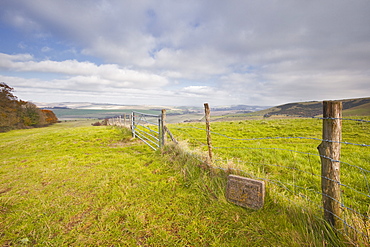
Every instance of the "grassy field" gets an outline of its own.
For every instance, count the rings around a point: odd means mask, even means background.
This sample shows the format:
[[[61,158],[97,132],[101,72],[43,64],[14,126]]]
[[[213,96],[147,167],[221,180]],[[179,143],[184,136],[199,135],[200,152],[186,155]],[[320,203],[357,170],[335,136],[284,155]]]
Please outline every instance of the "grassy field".
[[[214,160],[213,166],[225,169],[233,168],[233,173],[239,173],[245,176],[268,181],[268,186],[274,189],[274,199],[279,200],[283,198],[290,202],[310,211],[319,218],[322,213],[321,204],[321,164],[317,146],[321,143],[322,127],[322,119],[267,119],[263,120],[250,120],[227,122],[211,122],[213,152]],[[370,124],[366,122],[343,120],[343,141],[350,144],[342,144],[341,157],[341,164],[342,202],[346,208],[343,208],[343,218],[346,222],[346,228],[355,227],[355,233],[347,229],[342,231],[353,239],[356,239],[363,234],[370,236],[370,226],[368,221],[370,213],[370,189],[369,185],[370,171],[369,147],[352,144],[370,144]],[[180,140],[186,140],[190,147],[205,153],[207,149],[206,133],[204,123],[190,123],[192,124],[170,125],[169,127],[172,133]],[[364,244],[369,240],[365,238],[358,241]],[[359,214],[353,214],[354,209]]]
[[[256,211],[239,207],[227,202],[224,196],[226,176],[223,172],[212,172],[199,166],[198,160],[179,149],[170,146],[161,152],[154,152],[147,146],[137,140],[131,138],[130,133],[125,130],[102,126],[96,127],[90,126],[90,122],[77,121],[60,123],[46,128],[13,131],[0,134],[0,175],[0,245],[5,246],[341,246],[345,245],[340,236],[336,236],[310,208],[303,212],[301,206],[279,198],[279,191],[271,187],[267,188],[266,201],[263,209]],[[257,124],[267,129],[247,128],[247,122],[217,126],[217,132],[224,128],[226,132],[233,126],[239,130],[249,131],[255,135],[269,135],[263,131],[273,128],[277,131],[281,128],[280,124]]]

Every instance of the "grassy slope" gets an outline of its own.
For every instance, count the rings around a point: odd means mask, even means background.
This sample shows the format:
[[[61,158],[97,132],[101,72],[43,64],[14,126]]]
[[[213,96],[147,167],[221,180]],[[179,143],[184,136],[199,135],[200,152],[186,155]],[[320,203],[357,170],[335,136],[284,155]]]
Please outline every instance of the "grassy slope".
[[[228,203],[223,196],[225,177],[217,175],[212,179],[212,175],[193,165],[194,161],[178,152],[174,155],[170,152],[160,155],[141,143],[131,139],[129,133],[106,127],[95,127],[79,124],[82,122],[68,122],[41,129],[19,130],[0,134],[0,148],[2,152],[0,159],[0,245],[63,246],[189,246],[319,246],[336,240],[329,240],[319,222],[292,205],[286,205],[276,201],[267,192],[266,205],[261,211],[255,211],[241,208]]]
[[[263,110],[250,113],[236,114],[227,114],[223,116],[216,116],[212,117],[212,121],[233,121],[249,119],[260,119],[264,118],[265,113],[271,116],[268,118],[292,118],[292,116],[322,116],[322,102],[312,101],[314,102],[305,102],[291,103],[273,107]],[[366,103],[370,100],[370,98],[364,98],[362,99],[351,99],[343,100],[343,117],[361,116],[363,117],[370,116],[370,103]]]
[[[313,101],[311,102],[304,102],[290,103],[278,106],[273,107],[259,112],[261,114],[277,114],[282,115],[287,114],[292,115],[313,116],[322,115],[322,102]],[[366,98],[348,99],[341,100],[343,104],[343,116],[369,116],[370,108],[370,97]]]
[[[370,103],[368,103],[363,105],[355,107],[354,107],[350,109],[346,110],[343,111],[343,115],[346,116],[370,116]]]
[[[214,165],[226,168],[231,167],[242,170],[244,174],[266,179],[282,182],[287,189],[279,189],[272,194],[272,190],[270,186],[270,195],[277,195],[276,198],[288,197],[294,204],[301,205],[305,208],[310,208],[312,212],[320,215],[321,210],[317,205],[321,205],[321,198],[320,193],[314,193],[321,191],[320,184],[320,170],[321,164],[318,155],[317,147],[320,143],[322,123],[321,119],[273,119],[269,118],[264,120],[252,120],[229,122],[211,122],[213,153],[216,161]],[[369,175],[356,167],[357,166],[370,171],[369,148],[359,146],[342,144],[341,160],[346,163],[341,163],[341,182],[361,193],[356,193],[343,185],[342,190],[342,200],[345,205],[356,210],[364,215],[369,215],[369,197],[364,195],[369,195]],[[206,137],[204,123],[191,123],[193,124],[169,125],[170,130],[179,140],[184,139],[188,140],[189,144],[195,148],[206,150]],[[353,121],[343,121],[343,142],[370,144],[369,133],[370,127],[369,123]],[[351,221],[350,217],[345,215],[347,221],[364,233],[368,232],[363,226]],[[281,137],[297,137],[318,138],[316,140],[296,138],[298,139],[278,138]],[[312,205],[298,195],[304,195],[314,202]],[[278,137],[274,139],[266,139],[248,140],[250,138]],[[234,139],[248,139],[246,141]],[[231,137],[226,139],[225,135]]]

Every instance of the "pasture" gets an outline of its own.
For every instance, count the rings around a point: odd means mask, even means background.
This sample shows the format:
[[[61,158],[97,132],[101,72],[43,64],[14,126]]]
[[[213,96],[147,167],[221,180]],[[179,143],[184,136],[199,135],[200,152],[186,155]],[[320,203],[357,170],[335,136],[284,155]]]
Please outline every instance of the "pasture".
[[[47,128],[12,131],[0,134],[0,213],[0,245],[5,246],[200,246],[343,246],[349,242],[326,226],[315,207],[307,207],[306,211],[301,210],[304,203],[285,191],[268,185],[264,208],[257,211],[236,206],[226,201],[224,194],[227,172],[213,172],[202,168],[197,157],[190,154],[196,148],[201,154],[206,148],[203,144],[204,132],[201,125],[192,124],[168,125],[176,137],[185,140],[181,148],[170,145],[163,150],[155,152],[140,141],[132,138],[128,130],[102,126],[93,127],[89,121],[59,123]],[[283,166],[308,166],[316,171],[318,163],[317,158],[304,159],[291,151],[280,157],[276,148],[271,153],[246,151],[245,144],[239,146],[233,142],[232,147],[244,147],[243,151],[233,148],[220,148],[231,145],[226,143],[229,138],[214,140],[214,145],[220,147],[215,154],[219,162],[246,171],[257,177],[286,178],[301,184],[304,179],[298,174],[289,174],[282,167],[264,166],[260,164],[275,164]],[[213,131],[231,134],[236,138],[279,136],[284,134],[317,136],[318,121],[307,124],[303,122],[284,122],[285,120],[252,122],[246,121],[217,123],[212,124]],[[349,162],[368,166],[368,149],[347,151],[354,155],[343,155]],[[360,123],[361,131],[356,127],[349,134],[349,141],[368,143],[368,125]],[[288,150],[298,149],[308,152],[318,144],[308,140],[299,140],[293,148],[290,144]],[[247,145],[287,145],[296,140],[266,140]],[[346,179],[354,185],[359,178],[354,175]],[[298,201],[294,204],[284,198],[291,197]],[[315,181],[311,186],[317,186]]]
[[[322,120],[318,118],[307,119],[297,118],[295,119],[278,119],[252,120],[221,122],[211,122],[211,129],[213,158],[212,167],[217,170],[226,170],[232,173],[265,181],[270,190],[270,195],[277,201],[284,200],[289,203],[297,206],[319,218],[323,215],[322,202],[321,180],[326,178],[321,177],[321,161],[317,148],[322,141]],[[370,233],[369,217],[370,193],[369,179],[370,173],[370,135],[370,124],[365,118],[363,122],[356,119],[344,119],[341,148],[340,171],[341,209],[342,213],[341,220],[344,226],[337,231],[351,239],[361,239],[360,243],[367,244]],[[168,126],[172,133],[179,140],[185,140],[192,149],[205,154],[208,149],[205,126],[203,122]]]

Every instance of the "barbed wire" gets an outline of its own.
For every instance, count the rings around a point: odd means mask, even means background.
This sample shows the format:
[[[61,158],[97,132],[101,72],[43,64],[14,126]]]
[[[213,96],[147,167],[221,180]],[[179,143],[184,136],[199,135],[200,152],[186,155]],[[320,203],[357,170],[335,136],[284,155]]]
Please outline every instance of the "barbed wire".
[[[187,132],[181,131],[182,130],[178,131],[186,135],[187,136],[188,136],[197,142],[201,144],[201,146],[206,146],[207,144],[199,140],[201,139],[197,138],[196,138],[192,136],[192,135]]]
[[[334,179],[328,178],[328,177],[317,174],[310,172],[294,167],[285,166],[274,164],[264,164],[252,162],[243,162],[245,163],[257,165],[270,166],[272,166],[294,170],[305,173],[322,178],[335,183],[346,188],[351,190],[366,197],[370,198],[370,195],[359,191],[358,190],[353,188]],[[367,178],[366,181],[367,183]]]
[[[370,147],[370,145],[366,144],[350,143],[352,142],[342,141],[336,141],[311,137],[288,137],[290,136],[282,137],[269,137],[249,138],[238,138],[227,136],[227,135],[212,131],[209,131],[209,133],[216,135],[222,136],[229,139],[237,141],[248,141],[265,140],[284,139],[293,139],[312,140],[325,142],[336,143],[358,146],[366,147]],[[204,131],[208,131],[205,129],[192,126],[188,126],[184,127],[177,126],[175,127],[171,127],[177,129],[186,128],[190,128]]]
[[[317,202],[319,196],[323,197],[325,196],[340,204],[342,209],[350,212],[348,216],[356,215],[361,218],[365,223],[370,221],[369,212],[363,214],[352,206],[345,202],[351,198],[362,198],[363,195],[367,201],[370,197],[370,193],[367,194],[339,181],[317,174],[314,171],[310,160],[311,171],[301,169],[294,166],[287,166],[276,164],[267,164],[245,161],[240,161],[244,164],[251,164],[261,166],[272,166],[298,172],[293,174],[293,180],[296,173],[297,174],[303,173],[318,179],[325,179],[337,184],[342,187],[351,191],[348,195],[344,195],[341,190],[341,201],[338,200],[314,188],[310,188],[301,186],[302,184],[295,182],[291,183],[287,181],[282,181],[278,179],[265,178],[255,175],[248,171],[231,167],[226,168],[205,163],[212,169],[219,169],[229,173],[233,171],[237,173],[245,174],[250,177],[268,182],[277,186],[287,191],[293,195],[299,196],[309,202],[314,206],[323,210],[331,214],[343,223],[345,226],[368,239],[370,235],[363,230],[357,228],[357,225],[351,225],[352,218],[347,222],[345,214],[343,218],[326,209]],[[338,162],[349,167],[357,169],[364,177],[365,188],[370,192],[370,184],[366,176],[370,171],[365,168],[318,154],[283,148],[271,147],[226,146],[217,146],[212,149],[237,149],[268,150],[276,150],[286,152],[292,152],[306,155],[309,157],[313,156],[327,159],[333,162]],[[220,136],[233,141],[243,141],[248,142],[250,141],[295,139],[337,143],[355,146],[362,148],[370,147],[370,145],[341,141],[326,140],[314,137],[308,137],[300,136],[296,137],[288,136],[266,137],[242,138],[233,137],[213,131],[208,131],[213,135]],[[171,129],[175,129],[183,136],[190,138],[191,141],[201,145],[203,147],[208,145],[205,142],[206,138],[196,138],[188,132],[182,129],[193,129],[207,132],[206,129],[188,125],[186,126],[175,126],[171,125]],[[324,119],[330,119],[334,120],[338,119],[348,121],[354,121],[368,123],[370,121],[362,119],[339,118],[307,117],[305,118]],[[281,193],[281,196],[305,210],[305,208],[297,203],[287,194]],[[192,154],[201,164],[206,162],[194,153]],[[226,163],[221,159],[217,159],[215,162]],[[334,230],[342,233],[338,228]],[[277,145],[281,143],[272,143]],[[362,190],[363,186],[358,189]],[[305,175],[298,176],[306,177]],[[362,208],[362,206],[357,208]]]
[[[250,162],[246,162],[244,163],[263,165],[270,166],[274,166],[294,170],[308,174],[314,176],[331,181],[356,193],[366,197],[370,199],[370,195],[364,193],[350,186],[339,182],[339,181],[320,175],[300,169],[293,167],[284,166],[272,164],[263,164]],[[367,185],[368,185],[368,181],[366,176],[367,175],[363,174]],[[350,210],[359,214],[358,212],[353,209],[346,207],[347,208]],[[239,170],[239,171],[243,172],[247,172],[244,170]],[[363,168],[357,167],[358,168],[362,169]],[[293,150],[288,150],[291,151],[295,151]],[[304,153],[307,154],[311,154],[309,153]],[[363,214],[360,215],[364,216]]]
[[[336,202],[340,204],[342,208],[344,208],[364,218],[369,220],[370,217],[359,212],[352,208],[346,206],[341,202],[334,198],[322,192],[307,188],[297,185],[289,183],[285,183],[279,180],[269,179],[261,177],[258,177],[250,173],[240,169],[230,168],[217,167],[211,166],[211,168],[215,169],[219,169],[224,171],[228,171],[233,170],[245,174],[254,179],[262,180],[271,183],[288,191],[295,195],[297,195],[305,199],[311,203],[315,206],[331,214],[338,219],[343,222],[344,225],[350,228],[359,234],[367,238],[369,237],[368,235],[347,223],[345,219],[340,217],[334,213],[326,209],[320,204],[316,203],[307,196],[301,193],[296,193],[287,187],[286,185],[309,191],[321,196],[325,196]],[[287,196],[281,194],[279,195],[283,197],[295,205],[299,207],[304,210],[307,210],[298,204]]]
[[[351,121],[366,122],[366,123],[370,122],[370,120],[359,119],[343,118],[331,118],[325,117],[327,118],[321,117],[314,117],[316,116],[310,118],[315,118],[323,120],[327,119],[332,120],[342,120]]]
[[[370,184],[366,175],[370,173],[370,170],[365,169],[365,168],[318,154],[283,148],[271,147],[259,147],[237,146],[213,146],[213,150],[222,149],[243,149],[266,150],[276,150],[286,152],[293,152],[309,156],[307,157],[313,156],[327,159],[333,162],[338,162],[343,165],[357,169],[363,175],[365,186],[367,192],[363,192],[349,185],[327,177],[318,174],[313,171],[303,170],[297,167],[274,164],[265,164],[253,162],[241,161],[244,164],[251,164],[263,166],[273,166],[307,174],[314,177],[328,180],[333,182],[344,188],[348,189],[351,193],[344,195],[341,189],[341,201],[338,200],[313,188],[309,188],[301,186],[296,183],[283,182],[283,181],[275,179],[270,179],[258,177],[245,170],[230,167],[226,168],[209,164],[207,165],[213,169],[219,169],[228,172],[233,171],[248,175],[249,177],[259,179],[276,185],[293,194],[303,198],[322,210],[326,211],[342,222],[344,226],[363,236],[367,239],[369,238],[368,233],[352,223],[353,219],[348,220],[346,214],[341,217],[326,209],[320,204],[311,199],[307,193],[312,193],[318,196],[324,197],[325,196],[340,204],[342,210],[346,210],[359,217],[365,222],[370,220],[368,213],[362,213],[354,208],[351,204],[349,205],[345,201],[356,194],[365,197],[367,201],[370,197]],[[352,143],[347,141],[336,141],[328,140],[312,137],[293,137],[289,136],[246,138],[237,138],[233,137],[213,131],[209,131],[212,135],[224,137],[232,141],[249,141],[272,140],[295,139],[310,140],[324,142],[330,142],[356,146],[361,148],[370,146],[367,144]],[[206,129],[187,125],[189,126],[170,126],[181,133],[188,133],[181,130],[189,128],[206,132],[208,131]],[[370,121],[359,119],[347,119],[341,118],[342,120],[357,121],[366,123]],[[297,205],[294,201],[283,193],[282,196]],[[225,160],[220,160],[218,159],[213,162],[220,162],[225,164]],[[320,119],[339,119],[337,118],[324,118],[314,117]],[[335,230],[343,234],[343,232],[338,229]],[[301,191],[307,191],[302,193]]]
[[[342,120],[351,121],[366,122],[370,122],[370,120],[361,119],[343,118],[333,118],[327,117],[313,116],[297,115],[281,114],[289,117],[304,118],[309,118],[323,120],[329,119],[332,120]],[[263,117],[266,115],[250,115],[252,117],[259,116]],[[279,116],[274,114],[273,114],[269,116]],[[248,117],[250,116],[248,115],[244,117]]]
[[[247,172],[244,170],[232,168],[227,168],[211,166],[211,168],[226,171],[235,170],[233,171],[241,172],[245,174],[254,179],[261,180],[268,182],[283,188],[284,189],[309,201],[315,206],[316,206],[331,214],[335,217],[341,221],[348,227],[365,237],[369,237],[366,234],[360,231],[346,222],[346,220],[340,217],[334,213],[324,208],[322,205],[318,204],[305,195],[300,193],[298,194],[293,191],[286,186],[287,185],[288,185],[313,192],[318,195],[325,196],[340,204],[342,208],[343,208],[347,209],[360,216],[367,219],[370,219],[370,217],[366,215],[360,213],[352,208],[346,206],[341,202],[334,198],[324,193],[300,186],[288,183],[283,183],[283,182],[279,180],[275,180],[259,177]],[[283,197],[294,204],[298,206],[302,209],[307,210],[303,207],[299,206],[296,202],[292,200],[288,197],[283,194],[279,194]]]
[[[262,148],[240,147],[212,147],[215,149],[223,149],[221,148],[227,149],[225,148],[232,149],[243,149],[272,150],[276,150],[293,152],[297,153],[310,155],[314,156],[318,156],[329,160],[334,162],[338,162],[360,170],[363,173],[365,172],[370,173],[370,171],[358,166],[350,164],[346,162],[336,160],[326,156],[318,154],[314,154],[306,152],[303,152],[295,150],[278,148]],[[275,137],[259,138],[241,139],[229,137],[225,135],[214,132],[212,133],[217,134],[218,134],[233,140],[246,140],[251,141],[251,140],[272,139],[282,139],[286,137]],[[349,189],[370,198],[370,196],[359,191],[347,185],[339,183],[339,185],[340,185]],[[307,139],[311,139],[320,141],[324,141],[324,140],[316,138],[315,138],[293,137],[291,138]],[[365,174],[363,174],[366,182],[368,189],[369,191],[370,189],[369,183]],[[205,131],[205,129],[204,129],[191,126],[189,127],[200,130]],[[314,175],[319,176],[323,178],[322,176],[315,174],[311,174]],[[325,177],[324,177],[326,179],[330,179]],[[338,182],[333,180],[333,182]],[[207,144],[202,143],[205,145]]]
[[[323,120],[329,119],[332,120],[338,120],[353,121],[369,123],[370,121],[370,120],[361,119],[345,118],[337,118],[323,117],[317,116],[299,115],[281,114],[279,115],[281,115],[289,117],[298,118],[309,118]],[[248,113],[245,113],[246,115],[240,116],[241,117],[246,117],[244,118],[253,117],[262,117],[267,120],[268,118],[272,116],[280,116],[277,114],[269,114],[269,117],[266,117],[265,118],[266,114],[264,115],[257,114],[255,115],[247,115]],[[218,117],[214,119],[211,119],[211,121],[216,121],[220,119],[222,119],[234,117],[239,117],[239,116],[235,115],[227,115]],[[200,119],[201,121],[204,117]]]
[[[263,140],[284,139],[303,139],[319,141],[328,142],[333,142],[364,147],[370,147],[370,145],[364,144],[360,144],[345,142],[339,142],[328,140],[316,138],[306,137],[273,137],[251,138],[236,138],[230,137],[226,135],[211,131],[210,132],[210,133],[228,138],[229,139],[237,141],[246,141]],[[352,165],[348,163],[341,161],[335,160],[329,157],[324,156],[322,155],[303,152],[288,149],[270,148],[261,148],[239,147],[213,147],[214,149],[221,148],[235,148],[256,149],[271,149],[288,151],[300,153],[317,156],[322,157],[326,159],[328,159],[334,162],[339,162],[347,165],[361,170],[365,172],[370,172],[370,171],[358,166]],[[192,126],[188,126],[184,127],[176,126],[175,129],[191,128],[204,131],[208,131],[205,129]],[[185,133],[187,132],[183,132],[181,133]],[[205,145],[207,144],[202,143]],[[171,128],[173,128],[172,125]]]
[[[309,155],[321,157],[329,160],[333,162],[337,162],[343,164],[356,168],[365,172],[366,172],[370,173],[370,171],[358,166],[350,164],[349,163],[338,160],[333,159],[329,157],[323,155],[310,153],[306,152],[299,151],[295,150],[278,148],[261,148],[243,147],[213,147],[213,149],[223,149],[221,148],[228,149],[246,149],[265,150],[276,150],[293,152],[303,154],[307,154]]]

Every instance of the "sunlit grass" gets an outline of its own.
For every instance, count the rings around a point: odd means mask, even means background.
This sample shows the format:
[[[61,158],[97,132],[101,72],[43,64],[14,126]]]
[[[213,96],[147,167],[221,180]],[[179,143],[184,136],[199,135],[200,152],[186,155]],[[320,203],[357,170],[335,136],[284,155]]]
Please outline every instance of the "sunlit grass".
[[[170,146],[161,153],[155,152],[138,140],[132,139],[128,130],[105,127],[92,127],[86,122],[67,122],[42,129],[20,130],[0,134],[0,148],[2,152],[0,159],[0,245],[5,246],[200,246],[318,246],[329,243],[338,247],[341,243],[310,213],[303,213],[301,208],[277,197],[273,188],[267,195],[265,208],[257,211],[242,208],[226,202],[224,191],[227,173],[213,172],[198,166],[202,163],[182,149]]]
[[[213,152],[215,156],[213,166],[232,169],[234,173],[239,173],[243,175],[268,181],[271,186],[275,187],[278,198],[284,198],[294,204],[302,204],[304,208],[311,210],[316,216],[321,217],[322,212],[321,205],[321,164],[317,146],[321,143],[322,133],[322,119],[286,119],[268,120],[257,120],[226,122],[211,122]],[[362,216],[369,217],[370,191],[369,172],[370,168],[370,148],[353,144],[370,144],[370,123],[343,120],[343,141],[350,144],[342,144],[341,159],[341,177],[342,203],[360,214],[354,216],[352,211],[343,213],[344,220],[349,223],[359,221],[354,226],[359,232],[347,234],[354,238],[362,234],[368,235],[368,220]],[[191,148],[207,151],[205,126],[201,123],[171,125],[170,130],[179,140],[187,140]],[[358,242],[367,242],[366,238]]]

